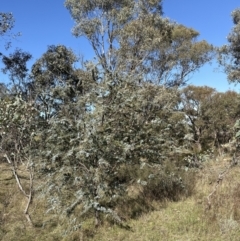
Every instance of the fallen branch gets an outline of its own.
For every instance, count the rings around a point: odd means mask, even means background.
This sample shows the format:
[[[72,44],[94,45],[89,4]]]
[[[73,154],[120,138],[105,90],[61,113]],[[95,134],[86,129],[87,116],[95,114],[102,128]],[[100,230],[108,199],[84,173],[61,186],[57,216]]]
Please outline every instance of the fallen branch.
[[[230,169],[232,167],[238,164],[238,161],[235,155],[234,153],[234,155],[231,162],[226,168],[225,170],[218,175],[218,180],[217,178],[216,185],[214,187],[213,191],[208,195],[207,200],[207,208],[205,208],[211,210],[211,198],[216,192],[218,188],[218,187],[223,180],[223,179]]]

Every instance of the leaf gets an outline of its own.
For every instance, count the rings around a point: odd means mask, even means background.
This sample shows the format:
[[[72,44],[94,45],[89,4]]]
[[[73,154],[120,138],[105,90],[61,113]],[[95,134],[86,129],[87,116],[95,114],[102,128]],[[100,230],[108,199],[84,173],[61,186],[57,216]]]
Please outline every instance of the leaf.
[[[235,136],[238,140],[240,137],[240,131],[238,131],[235,135]]]

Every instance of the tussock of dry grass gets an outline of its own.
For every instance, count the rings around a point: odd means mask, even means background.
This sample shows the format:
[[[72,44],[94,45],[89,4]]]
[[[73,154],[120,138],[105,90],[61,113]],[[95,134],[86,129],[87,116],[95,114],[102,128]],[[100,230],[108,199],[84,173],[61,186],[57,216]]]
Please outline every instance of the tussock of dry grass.
[[[238,241],[240,236],[240,164],[230,168],[218,185],[216,190],[210,199],[211,203],[210,209],[208,204],[207,197],[216,187],[219,174],[225,170],[229,164],[228,158],[218,157],[218,159],[204,163],[204,168],[196,173],[196,177],[197,181],[195,189],[191,196],[175,202],[152,202],[154,209],[131,220],[127,224],[131,227],[129,230],[108,223],[104,223],[97,229],[94,228],[94,220],[88,219],[83,223],[80,230],[64,236],[64,231],[68,228],[69,220],[59,217],[55,214],[45,214],[46,204],[38,200],[34,200],[30,208],[30,212],[35,226],[31,229],[25,219],[23,212],[26,201],[25,197],[20,193],[10,171],[6,165],[1,164],[0,181],[1,186],[0,193],[0,240],[4,241],[15,240],[30,241],[53,240],[78,241],[82,240],[109,241],[131,240],[138,241],[155,241],[163,240],[176,241],[197,240],[208,241],[229,240]],[[139,195],[140,190],[138,190],[133,187],[129,187],[129,192],[133,195]]]

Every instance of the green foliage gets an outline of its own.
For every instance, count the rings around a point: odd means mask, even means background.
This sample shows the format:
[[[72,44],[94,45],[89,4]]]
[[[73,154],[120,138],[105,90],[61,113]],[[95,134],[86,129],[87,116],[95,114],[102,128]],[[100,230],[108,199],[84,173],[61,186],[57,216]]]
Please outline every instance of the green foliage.
[[[180,140],[183,139],[184,133],[175,131],[184,128],[184,124],[175,116],[179,114],[174,110],[177,100],[175,91],[149,84],[142,86],[135,85],[130,80],[126,80],[114,88],[106,81],[99,83],[97,92],[102,91],[106,95],[92,95],[80,96],[77,103],[69,105],[76,110],[74,116],[68,112],[68,117],[64,115],[65,109],[59,112],[58,116],[50,119],[47,131],[43,131],[38,135],[44,135],[46,141],[39,153],[41,162],[39,166],[49,183],[45,189],[52,205],[52,210],[59,210],[60,213],[65,212],[71,215],[78,204],[82,205],[81,215],[94,211],[110,214],[115,221],[121,222],[120,218],[114,211],[118,206],[118,200],[127,196],[126,190],[131,183],[139,181],[141,185],[146,185],[149,181],[137,170],[146,169],[147,176],[154,178],[160,170],[163,170],[167,160],[174,160],[178,154]],[[133,172],[123,175],[121,169],[134,168]],[[90,107],[82,110],[81,106],[88,103],[93,103]],[[159,189],[161,198],[168,196]],[[82,117],[76,120],[75,115]],[[60,196],[58,190],[62,190]],[[166,186],[166,194],[168,189]]]
[[[151,209],[148,201],[170,199],[176,201],[183,195],[191,194],[193,183],[190,171],[186,172],[184,157],[192,152],[187,136],[191,127],[185,118],[185,113],[178,108],[182,97],[178,87],[186,83],[188,76],[212,58],[212,46],[205,41],[196,41],[199,33],[192,29],[172,22],[168,19],[162,17],[162,2],[157,0],[119,1],[105,1],[67,0],[66,5],[76,23],[74,35],[87,37],[96,55],[95,60],[83,62],[80,68],[75,67],[78,60],[72,50],[62,45],[49,46],[46,52],[33,64],[30,75],[25,64],[32,56],[19,50],[8,57],[4,56],[5,72],[9,72],[13,86],[7,90],[0,105],[1,115],[0,121],[2,133],[1,145],[3,152],[16,159],[16,163],[24,163],[30,159],[38,178],[45,180],[36,187],[36,198],[48,200],[48,212],[61,217],[68,217],[70,221],[66,233],[80,229],[82,221],[94,217],[97,224],[106,217],[122,225],[125,219],[138,216],[142,211]],[[139,190],[132,196],[129,190],[135,187]],[[205,106],[199,98],[201,114]],[[194,106],[189,109],[185,108],[187,114],[195,110]],[[186,97],[182,103],[187,104],[190,97]],[[191,103],[195,101],[197,94],[190,99]],[[197,115],[198,121],[203,122]],[[124,210],[130,213],[124,214]]]
[[[36,100],[38,104],[39,110],[44,118],[47,119],[51,118],[51,116],[56,115],[60,108],[65,105],[65,106],[70,102],[76,102],[76,95],[83,91],[82,81],[75,70],[73,66],[77,59],[72,50],[68,49],[65,46],[59,45],[57,46],[49,46],[47,52],[39,59],[38,59],[32,67],[31,73],[32,83]]]
[[[1,24],[0,31],[0,35],[4,35],[7,31],[9,31],[13,28],[14,24],[14,19],[12,14],[11,13],[7,13],[1,12],[0,15],[0,20]]]
[[[10,87],[11,93],[12,94],[16,95],[17,94],[21,94],[23,98],[30,98],[31,94],[27,92],[31,90],[29,90],[28,83],[29,85],[28,73],[27,62],[32,58],[31,54],[30,54],[19,49],[18,49],[13,52],[15,53],[10,54],[9,57],[5,56],[2,56],[2,61],[4,65],[4,67],[1,71],[5,74],[9,74]]]
[[[195,30],[173,23],[168,19],[162,17],[162,1],[157,0],[151,1],[147,0],[129,1],[101,1],[95,0],[90,2],[88,1],[66,0],[65,4],[71,15],[75,21],[75,26],[73,32],[74,36],[83,36],[87,38],[95,52],[100,69],[111,75],[113,80],[117,82],[120,75],[123,79],[127,76],[135,79],[139,82],[148,82],[168,86],[180,86],[186,83],[187,76],[196,70],[211,59],[213,47],[205,41],[196,42],[196,38],[198,34]]]
[[[11,45],[11,38],[14,38],[20,35],[20,33],[14,34],[10,31],[13,29],[15,21],[12,13],[4,12],[0,12],[0,37],[4,39],[5,41],[5,48],[8,49]]]
[[[0,140],[1,154],[2,156],[6,155],[12,158],[15,165],[25,162],[29,162],[26,158],[29,154],[29,150],[32,145],[32,139],[34,135],[36,128],[36,122],[35,124],[36,116],[36,111],[32,103],[26,102],[19,97],[11,98],[10,97],[1,100],[0,105],[0,128],[1,142]]]
[[[206,86],[202,87],[192,86],[190,85],[183,89],[181,94],[180,107],[184,111],[186,115],[186,119],[189,124],[190,130],[193,136],[189,141],[192,142],[198,143],[203,150],[206,150],[213,147],[220,147],[220,145],[228,142],[233,136],[233,130],[232,128],[235,122],[239,117],[239,94],[233,91],[228,91],[224,93],[217,92],[215,89]]]
[[[240,20],[239,22],[240,16],[240,9],[237,9],[232,12],[232,15],[234,26],[231,32],[228,36],[228,40],[229,44],[221,47],[218,52],[219,52],[219,59],[218,57],[219,62],[224,68],[225,72],[227,73],[229,82],[233,82],[237,83],[240,82],[240,46],[239,48],[240,42],[239,40],[240,36]]]

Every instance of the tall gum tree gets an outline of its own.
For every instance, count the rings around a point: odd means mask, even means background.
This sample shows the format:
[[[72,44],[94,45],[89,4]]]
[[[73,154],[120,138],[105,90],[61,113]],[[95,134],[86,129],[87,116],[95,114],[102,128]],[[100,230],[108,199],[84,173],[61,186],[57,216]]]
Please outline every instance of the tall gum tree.
[[[168,86],[180,86],[185,83],[188,75],[198,69],[212,58],[212,46],[205,41],[196,41],[197,36],[200,35],[196,31],[173,22],[162,16],[162,1],[156,0],[151,1],[147,0],[128,1],[122,0],[115,1],[109,0],[102,1],[96,0],[92,1],[80,0],[66,0],[65,4],[75,22],[73,33],[76,37],[84,36],[88,39],[97,57],[102,70],[114,77],[113,81],[118,82],[119,75],[130,76],[139,82],[148,81]]]
[[[9,168],[12,172],[19,190],[26,199],[26,205],[23,212],[27,220],[31,226],[33,225],[29,209],[33,196],[33,176],[34,170],[32,158],[29,150],[33,148],[31,140],[35,129],[35,125],[34,121],[36,116],[36,112],[32,102],[26,100],[26,95],[28,95],[26,85],[27,74],[28,70],[26,66],[27,61],[31,59],[31,55],[18,49],[7,57],[1,51],[0,54],[4,67],[0,70],[5,74],[9,74],[9,81],[8,86],[3,83],[0,84],[0,147],[1,151],[0,156],[0,161],[8,163]],[[15,21],[12,13],[0,12],[0,40],[3,40],[5,50],[11,47],[11,43],[12,39],[20,35],[20,33],[14,34],[12,31]],[[20,170],[29,177],[23,177],[19,174]]]
[[[37,136],[40,141],[38,155],[40,171],[46,178],[42,189],[49,198],[50,210],[71,216],[77,216],[81,222],[87,213],[94,214],[98,221],[100,213],[104,213],[111,217],[117,222],[124,220],[125,213],[118,210],[127,205],[127,201],[132,202],[127,190],[132,185],[140,185],[143,192],[139,193],[136,201],[142,200],[147,192],[149,197],[158,199],[168,197],[176,200],[176,194],[184,190],[183,179],[180,173],[182,169],[177,167],[178,158],[185,133],[184,115],[176,109],[178,97],[176,88],[165,88],[183,85],[189,75],[211,58],[212,46],[203,41],[197,42],[198,33],[194,30],[172,22],[162,16],[162,10],[161,1],[151,0],[131,1],[67,0],[66,5],[76,23],[73,32],[76,37],[83,36],[88,39],[96,55],[97,61],[89,61],[84,64],[86,71],[69,69],[78,75],[85,87],[84,91],[76,92],[73,98],[63,99],[71,81],[71,76],[67,73],[66,78],[62,67],[62,47],[47,52],[33,67],[32,72],[41,94],[48,99],[52,115],[48,119],[48,128]],[[77,86],[72,85],[74,92]]]

